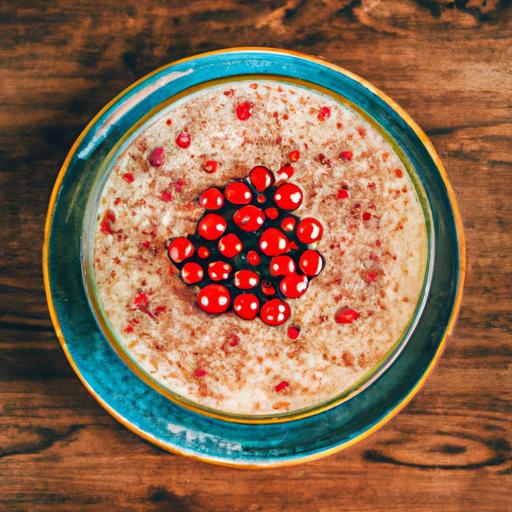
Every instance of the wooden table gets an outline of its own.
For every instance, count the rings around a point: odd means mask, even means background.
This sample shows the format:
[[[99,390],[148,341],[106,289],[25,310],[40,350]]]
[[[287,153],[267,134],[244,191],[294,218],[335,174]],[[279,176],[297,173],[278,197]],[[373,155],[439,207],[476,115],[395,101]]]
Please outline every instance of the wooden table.
[[[0,462],[0,509],[7,511],[145,510],[150,511],[328,511],[512,511],[511,417],[512,271],[512,15],[511,3],[488,0],[312,1],[115,1],[66,2],[4,1],[0,7]],[[440,363],[422,391],[398,417],[369,439],[330,458],[296,467],[257,472],[220,468],[162,452],[124,429],[96,404],[73,374],[56,340],[47,311],[42,282],[41,247],[44,217],[51,187],[68,149],[86,123],[111,97],[136,79],[168,61],[207,50],[242,45],[263,45],[295,49],[324,57],[367,78],[405,107],[431,137],[445,164],[459,200],[467,235],[468,269],[463,306],[455,332]]]

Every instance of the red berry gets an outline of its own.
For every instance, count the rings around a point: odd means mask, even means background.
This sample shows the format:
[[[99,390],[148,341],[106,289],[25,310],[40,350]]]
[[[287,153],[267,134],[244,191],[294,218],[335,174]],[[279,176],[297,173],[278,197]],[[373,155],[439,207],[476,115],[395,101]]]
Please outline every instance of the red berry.
[[[296,326],[290,326],[287,331],[287,334],[289,338],[293,340],[297,339],[300,333],[300,327]]]
[[[344,161],[348,161],[352,160],[353,156],[353,155],[352,151],[346,150],[347,151],[342,151],[340,154],[340,158],[344,160]]]
[[[265,209],[265,213],[268,218],[272,220],[275,220],[279,215],[279,213],[277,209],[273,207],[270,207]]]
[[[101,228],[100,228],[102,232],[108,235],[110,235],[114,234],[114,229],[113,231],[112,226],[108,220],[102,220],[101,223]]]
[[[294,272],[296,267],[294,260],[290,256],[286,255],[279,256],[273,257],[270,263],[270,272],[272,276],[284,276],[290,274]]]
[[[321,271],[323,267],[323,259],[319,252],[311,249],[308,249],[302,253],[299,261],[299,265],[301,269],[304,274],[310,277],[317,276]]]
[[[258,273],[252,270],[247,269],[243,269],[236,272],[234,276],[233,282],[234,286],[240,289],[250,289],[254,288],[259,284],[260,278]]]
[[[289,387],[289,383],[286,381],[281,381],[280,383],[275,386],[275,391],[278,392],[278,393],[283,391]]]
[[[291,298],[298,298],[302,296],[306,291],[308,287],[309,282],[307,276],[292,273],[283,278],[280,283],[280,289],[284,296]]]
[[[364,212],[362,215],[363,222],[364,221],[368,221],[372,218],[372,214],[369,212]]]
[[[204,276],[204,272],[202,266],[195,262],[188,262],[181,268],[181,278],[185,283],[190,285],[195,284],[201,281]]]
[[[251,103],[247,101],[240,103],[237,105],[235,110],[237,118],[242,121],[244,121],[250,118],[252,114],[252,111],[253,107],[252,103]]]
[[[176,143],[179,147],[184,149],[189,147],[191,143],[191,135],[186,132],[181,132],[176,138]]]
[[[300,221],[297,227],[296,234],[297,232],[297,237],[302,243],[306,244],[310,244],[315,242],[321,239],[323,234],[323,226],[319,221],[314,218],[305,218]]]
[[[256,251],[252,250],[247,253],[246,258],[247,262],[252,265],[255,266],[259,265],[261,262],[261,257]]]
[[[221,216],[217,214],[207,213],[202,219],[199,223],[198,230],[199,234],[204,238],[208,240],[214,240],[218,238],[223,234],[227,227],[227,223],[225,219]]]
[[[279,186],[274,195],[274,200],[279,208],[287,210],[295,210],[301,205],[303,198],[302,192],[298,186],[292,183],[286,183],[280,186]]]
[[[275,298],[270,300],[263,305],[260,310],[260,317],[264,323],[268,325],[275,326],[281,325],[289,319],[290,315],[290,309],[289,305],[285,302],[277,298]]]
[[[109,210],[106,210],[105,212],[102,220],[100,226],[101,231],[106,234],[113,234],[114,232],[112,225],[116,220],[116,217],[113,211]]]
[[[194,370],[194,376],[198,378],[201,378],[207,375],[207,371],[203,368],[198,368]]]
[[[400,169],[398,168],[394,170],[395,174],[398,178],[404,177],[403,176],[403,171]]]
[[[124,173],[122,176],[123,179],[128,183],[132,183],[134,180],[134,175],[131,173]]]
[[[355,310],[348,308],[342,308],[337,311],[335,315],[335,319],[336,323],[343,324],[351,324],[360,317],[360,313]]]
[[[259,241],[259,247],[262,252],[268,256],[277,256],[285,253],[289,251],[289,241],[287,237],[279,230],[275,228],[267,228],[262,234]]]
[[[171,193],[165,190],[161,192],[160,199],[166,202],[172,201],[173,197]]]
[[[238,346],[240,342],[240,340],[239,336],[233,333],[234,334],[230,334],[227,341],[228,341],[229,346],[234,347]]]
[[[379,274],[377,271],[370,271],[366,274],[365,279],[365,280],[367,283],[371,283],[377,281]]]
[[[211,173],[212,173],[216,172],[217,168],[217,162],[212,160],[208,160],[203,164],[203,168],[206,172]]]
[[[252,184],[258,192],[262,192],[265,190],[275,182],[275,178],[273,173],[267,168],[263,166],[256,166],[250,171],[249,178]]]
[[[318,114],[317,118],[321,121],[324,121],[330,117],[331,113],[331,111],[329,107],[325,107],[325,106],[320,108]]]
[[[210,256],[210,252],[209,249],[203,246],[201,247],[199,247],[197,253],[200,258],[205,259],[209,257]]]
[[[256,199],[258,203],[262,203],[266,202],[266,196],[263,194],[258,194]]]
[[[330,168],[332,167],[332,163],[330,159],[326,158],[326,157],[324,154],[320,153],[317,158],[320,163],[325,166]]]
[[[349,193],[346,189],[340,188],[337,194],[337,199],[341,200],[349,198]]]
[[[252,194],[249,188],[245,183],[237,181],[233,181],[228,184],[225,189],[224,193],[228,201],[234,204],[246,204],[250,203],[252,198]]]
[[[221,238],[218,243],[219,252],[224,256],[228,258],[232,258],[241,252],[243,248],[242,242],[238,236],[233,233],[229,233]]]
[[[299,160],[300,156],[300,152],[298,150],[294,150],[290,152],[288,156],[289,160],[293,162],[297,162]]]
[[[265,220],[265,216],[260,208],[252,205],[248,205],[243,207],[236,211],[233,217],[233,220],[238,227],[243,230],[248,232],[255,231],[261,228]]]
[[[281,228],[285,231],[287,232],[291,232],[294,230],[297,220],[295,217],[286,217],[282,220],[281,224]]]
[[[225,312],[228,308],[230,304],[230,296],[229,292],[225,286],[217,284],[209,284],[202,288],[197,295],[197,305],[204,311],[211,314],[219,314]]]
[[[185,181],[180,177],[174,184],[175,189],[178,193],[182,192],[183,188],[185,184]]]
[[[135,297],[134,301],[134,305],[140,309],[141,308],[147,308],[149,305],[149,300],[144,292],[140,291]]]
[[[153,149],[149,155],[148,160],[151,166],[156,167],[160,167],[165,161],[165,151],[163,147],[157,147]]]
[[[268,296],[272,296],[276,294],[276,290],[275,289],[270,282],[266,281],[264,281],[261,286],[261,290],[264,295]]]
[[[208,274],[210,278],[214,281],[227,280],[232,270],[232,266],[228,263],[221,261],[217,261],[209,263],[208,268]]]
[[[116,217],[114,212],[111,210],[106,210],[104,215],[104,219],[110,222],[114,222],[116,221]]]
[[[252,320],[257,316],[259,309],[260,304],[258,298],[253,294],[249,293],[245,293],[239,295],[235,297],[233,305],[235,313],[240,317],[247,320]]]
[[[219,189],[215,187],[211,187],[203,192],[200,196],[199,201],[201,206],[208,210],[216,210],[221,208],[224,204],[224,197],[222,193]]]
[[[166,311],[167,309],[167,307],[162,305],[160,305],[156,307],[154,311],[154,315],[157,316]]]
[[[278,172],[278,179],[281,180],[285,180],[289,179],[294,175],[295,171],[294,167],[291,164],[287,163],[282,166]]]
[[[186,259],[191,257],[194,253],[194,246],[190,240],[184,237],[179,237],[172,240],[169,244],[168,249],[168,253],[171,260],[176,263],[180,263]]]

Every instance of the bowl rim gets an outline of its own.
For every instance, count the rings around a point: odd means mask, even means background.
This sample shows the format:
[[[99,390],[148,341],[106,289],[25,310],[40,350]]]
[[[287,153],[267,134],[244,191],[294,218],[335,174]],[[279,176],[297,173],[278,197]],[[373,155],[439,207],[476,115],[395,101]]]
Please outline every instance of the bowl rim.
[[[465,276],[466,262],[464,235],[461,218],[453,190],[447,176],[446,171],[432,144],[424,132],[401,107],[384,93],[363,78],[339,66],[306,54],[284,49],[261,47],[236,47],[197,54],[171,62],[150,72],[124,89],[103,107],[89,122],[70,148],[57,176],[50,199],[45,224],[43,248],[43,270],[45,291],[52,322],[62,348],[71,366],[88,391],[102,407],[127,428],[143,438],[169,451],[193,457],[197,459],[229,466],[255,468],[294,464],[323,457],[347,447],[366,437],[386,423],[408,404],[420,389],[440,357],[448,337],[452,333],[460,307]],[[73,156],[92,126],[123,96],[149,78],[177,64],[213,55],[244,52],[253,53],[289,55],[327,67],[352,79],[377,96],[401,117],[422,143],[438,171],[446,191],[453,217],[459,253],[456,291],[449,319],[446,323],[435,353],[423,374],[412,389],[394,408],[389,410],[379,421],[363,432],[346,442],[323,451],[295,459],[264,464],[243,464],[212,460],[212,458],[188,453],[157,439],[126,419],[102,399],[87,381],[72,358],[60,325],[51,290],[49,271],[49,244],[54,208],[61,185]],[[293,413],[288,417],[283,417],[282,421],[294,421]],[[325,410],[320,408],[309,415],[316,414]]]
[[[233,78],[229,77],[205,81],[172,95],[146,113],[129,128],[109,151],[101,165],[99,180],[95,180],[84,214],[84,222],[82,252],[82,273],[89,304],[102,333],[120,358],[141,380],[168,399],[198,414],[228,422],[244,424],[272,424],[300,420],[329,410],[349,400],[373,384],[396,360],[411,338],[425,308],[433,275],[435,244],[432,214],[426,192],[419,177],[415,175],[414,166],[408,157],[381,125],[359,106],[339,93],[304,79],[299,80],[285,75],[258,74],[244,75]],[[234,83],[247,83],[258,80],[293,84],[297,87],[315,91],[354,111],[366,120],[387,142],[395,151],[405,167],[415,189],[425,218],[426,242],[422,282],[415,306],[404,327],[382,357],[353,384],[322,401],[281,413],[244,414],[227,411],[204,405],[175,391],[150,373],[127,347],[119,332],[114,328],[106,312],[96,286],[93,251],[97,209],[105,186],[105,181],[116,163],[142,132],[167,113],[174,104],[185,100],[191,95],[216,90]],[[149,83],[144,86],[151,88],[153,84]]]

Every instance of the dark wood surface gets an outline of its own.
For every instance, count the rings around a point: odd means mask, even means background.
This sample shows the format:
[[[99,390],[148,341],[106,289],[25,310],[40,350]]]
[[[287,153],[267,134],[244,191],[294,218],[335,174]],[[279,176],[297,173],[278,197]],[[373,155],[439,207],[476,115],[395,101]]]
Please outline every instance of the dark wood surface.
[[[185,511],[331,510],[356,511],[512,511],[511,417],[512,357],[512,9],[509,3],[489,0],[281,1],[256,2],[239,0],[66,2],[4,1],[0,5],[0,509],[5,511],[104,510]],[[44,218],[50,191],[65,154],[88,120],[117,92],[157,66],[178,58],[213,49],[246,45],[261,45],[290,48],[325,57],[369,79],[406,108],[430,136],[445,163],[461,207],[467,237],[468,271],[461,317],[440,363],[414,401],[386,427],[360,444],[334,456],[301,466],[261,472],[248,472],[212,466],[163,452],[128,432],[99,407],[74,376],[58,344],[48,316],[42,284],[41,249]]]

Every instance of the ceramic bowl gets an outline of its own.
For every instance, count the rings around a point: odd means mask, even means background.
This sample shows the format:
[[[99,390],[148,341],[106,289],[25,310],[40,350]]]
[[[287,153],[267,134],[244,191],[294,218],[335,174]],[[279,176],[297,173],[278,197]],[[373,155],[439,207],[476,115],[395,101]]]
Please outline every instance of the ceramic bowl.
[[[315,58],[287,51],[261,48],[238,48],[208,53],[177,61],[153,72],[132,85],[111,101],[93,118],[72,147],[58,176],[50,202],[46,224],[43,260],[46,292],[52,320],[67,358],[84,385],[103,407],[128,428],[164,449],[212,462],[245,467],[264,467],[295,463],[320,457],[350,445],[372,432],[398,412],[415,394],[434,365],[453,326],[461,299],[465,263],[462,225],[452,190],[443,167],[428,138],[407,114],[385,95],[363,79],[343,69]],[[423,204],[429,236],[428,267],[422,296],[411,324],[379,366],[354,388],[323,404],[284,415],[261,417],[240,417],[201,407],[165,389],[137,364],[109,328],[94,293],[94,278],[89,257],[98,198],[113,161],[144,124],[160,110],[177,99],[219,81],[243,80],[249,77],[282,80],[321,90],[357,110],[373,124],[394,147],[414,181]]]

